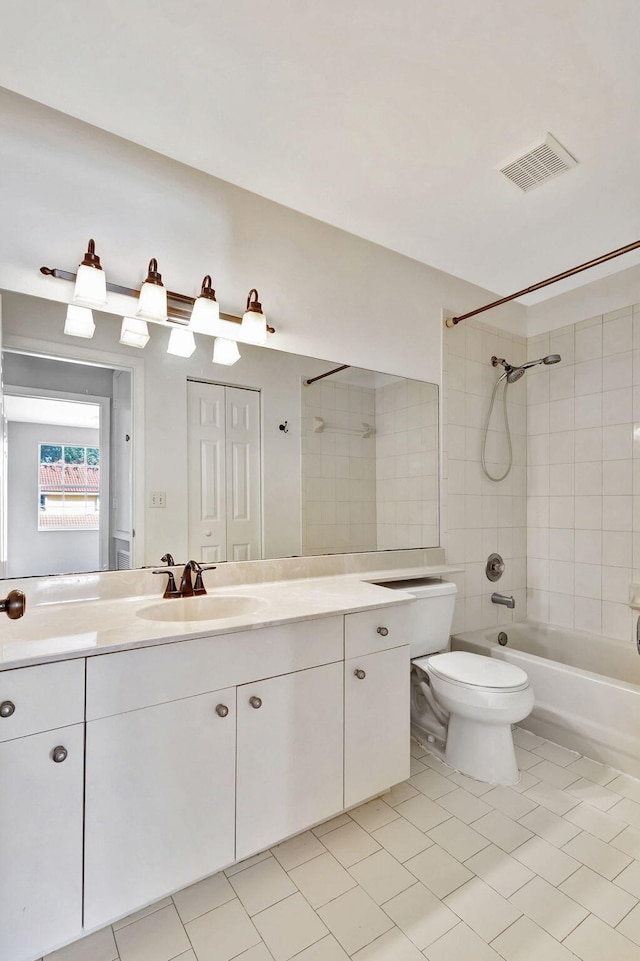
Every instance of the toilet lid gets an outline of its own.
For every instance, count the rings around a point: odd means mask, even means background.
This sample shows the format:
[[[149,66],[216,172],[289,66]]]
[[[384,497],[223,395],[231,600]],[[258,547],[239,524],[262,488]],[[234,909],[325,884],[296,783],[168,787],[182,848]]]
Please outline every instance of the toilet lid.
[[[468,652],[454,651],[432,656],[425,660],[429,672],[449,681],[456,683],[499,690],[521,690],[529,685],[528,675],[520,668],[501,660]]]

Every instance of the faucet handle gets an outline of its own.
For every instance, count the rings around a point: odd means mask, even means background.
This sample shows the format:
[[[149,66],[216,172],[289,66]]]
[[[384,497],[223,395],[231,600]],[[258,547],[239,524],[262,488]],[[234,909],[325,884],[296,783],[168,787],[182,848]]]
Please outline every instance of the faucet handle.
[[[194,586],[194,594],[201,595],[206,593],[206,589],[204,585],[202,575],[203,571],[216,569],[217,565],[200,565],[199,562],[194,562],[196,571],[196,578]]]
[[[173,571],[169,568],[158,569],[153,571],[154,574],[162,574],[167,575],[168,579],[165,591],[164,590],[163,598],[169,598],[179,596]]]

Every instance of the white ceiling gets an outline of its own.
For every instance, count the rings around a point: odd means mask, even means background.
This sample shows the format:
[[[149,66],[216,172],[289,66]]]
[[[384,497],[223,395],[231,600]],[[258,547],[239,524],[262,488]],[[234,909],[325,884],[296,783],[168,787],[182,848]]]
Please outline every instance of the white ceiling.
[[[639,0],[534,0],[520,5],[508,0],[325,0],[321,3],[247,0],[134,0],[93,4],[82,0],[19,0],[0,11],[0,84],[13,90],[221,178],[504,295],[640,237],[640,70],[638,66]],[[579,160],[579,167],[525,195],[494,169],[549,131]],[[528,299],[530,303],[640,262],[636,252]]]
[[[5,416],[9,422],[36,423],[36,424],[98,429],[100,425],[100,406],[93,404],[81,402],[62,401],[46,397],[18,395],[4,394]]]

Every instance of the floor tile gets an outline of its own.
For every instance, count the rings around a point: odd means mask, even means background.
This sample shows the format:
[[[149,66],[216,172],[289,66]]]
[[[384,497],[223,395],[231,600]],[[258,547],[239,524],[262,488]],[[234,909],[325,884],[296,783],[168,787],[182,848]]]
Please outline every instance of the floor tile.
[[[318,825],[312,829],[313,833],[319,838],[338,828],[351,823],[351,818],[346,812]]]
[[[118,952],[111,927],[107,927],[44,956],[43,961],[118,961]]]
[[[609,813],[614,817],[622,821],[626,824],[640,831],[640,804],[627,798],[623,798],[609,809]]]
[[[606,880],[588,868],[583,866],[559,886],[562,891],[610,926],[614,927],[637,905],[637,899],[611,882]]]
[[[446,794],[456,790],[456,785],[448,778],[429,768],[410,778],[408,782],[421,793],[433,800],[436,800]]]
[[[520,771],[525,771],[541,762],[540,757],[514,743],[517,764]]]
[[[575,961],[575,956],[554,938],[527,917],[522,917],[493,941],[493,945],[503,958],[507,961]]]
[[[627,827],[609,843],[612,846],[634,858],[640,860],[640,831],[631,827]]]
[[[331,934],[316,942],[295,956],[293,961],[349,961],[349,957],[341,946]]]
[[[266,946],[262,941],[260,943],[236,956],[232,961],[273,961],[273,956],[268,950]],[[176,959],[176,961],[183,961],[183,957]],[[195,955],[192,956],[195,960]]]
[[[257,956],[253,958],[248,957],[244,952],[243,955],[238,956],[234,961],[260,961],[272,961],[272,958],[268,954],[261,957]],[[191,948],[190,950],[178,956],[174,961],[197,961],[196,955]]]
[[[532,749],[534,753],[561,766],[567,766],[571,763],[579,759],[580,755],[576,752],[563,747],[548,741]]]
[[[609,842],[621,832],[625,827],[624,823],[616,819],[607,813],[592,806],[584,801],[565,814],[565,819],[604,841]]]
[[[640,961],[640,949],[621,934],[591,914],[579,927],[566,938],[565,945],[583,961],[636,961]]]
[[[511,903],[560,942],[587,916],[587,911],[559,890],[542,879],[535,876],[531,881],[510,897]]]
[[[578,804],[580,799],[547,783],[542,781],[527,790],[525,796],[534,802],[541,805],[561,817]]]
[[[508,853],[518,847],[532,836],[532,831],[523,826],[523,822],[519,823],[498,811],[494,810],[473,823],[473,829]],[[531,813],[535,814],[538,809]]]
[[[579,799],[588,803],[592,806],[604,811],[608,811],[612,806],[620,800],[620,795],[615,793],[610,789],[610,785],[606,787],[596,784],[584,778],[582,778],[567,788],[568,793]]]
[[[388,805],[395,808],[396,806],[404,801],[416,796],[419,792],[407,782],[403,782],[400,784],[395,786],[382,797]]]
[[[484,781],[480,781],[458,772],[453,772],[447,779],[475,796],[479,797],[491,790],[493,786]]]
[[[410,765],[410,777],[422,771],[426,770],[427,766],[424,762],[424,758],[419,760],[411,756]]]
[[[535,834],[557,847],[561,847],[574,837],[580,833],[580,828],[545,808],[539,807],[520,819],[519,823],[527,828]],[[573,810],[579,810],[580,804]]]
[[[435,941],[458,923],[459,919],[451,910],[421,884],[418,883],[385,904],[384,911],[418,948],[422,950]]]
[[[582,832],[563,847],[564,851],[604,877],[611,880],[630,864],[631,858],[616,849],[594,837],[586,832]]]
[[[513,857],[528,867],[535,873],[557,887],[580,867],[580,863],[563,851],[550,844],[542,838],[534,837],[513,852]]]
[[[548,760],[543,760],[533,766],[529,770],[530,774],[560,789],[564,789],[575,782],[580,779],[580,776],[566,768],[556,764]]]
[[[515,921],[522,913],[519,909],[500,895],[479,878],[475,877],[445,899],[445,904],[449,907],[484,940],[489,942]]]
[[[449,777],[454,773],[454,769],[449,766],[440,758],[429,753],[421,760],[424,764],[439,773],[445,777]]]
[[[446,794],[439,799],[440,806],[457,818],[467,824],[471,823],[491,811],[492,807],[484,802],[480,799],[462,788],[458,788],[451,793]]]
[[[185,924],[186,930],[194,950],[199,961],[227,961],[261,942],[259,935],[239,900],[235,899]]]
[[[353,961],[424,961],[424,956],[406,936],[399,929],[395,927],[353,955]]]
[[[507,898],[529,881],[534,875],[530,869],[494,845],[490,846],[472,857],[465,862],[465,866],[472,871],[503,897]]]
[[[472,878],[473,873],[441,847],[434,844],[432,847],[406,862],[406,866],[418,880],[422,882],[433,894],[442,899]]]
[[[225,869],[224,868],[224,873],[228,878],[270,857],[270,852],[267,850],[252,856],[242,861],[232,865]]]
[[[124,927],[115,932],[116,942],[121,961],[170,961],[192,947],[173,904]]]
[[[634,859],[630,865],[617,875],[614,879],[615,884],[619,886],[640,900],[640,861]]]
[[[531,811],[535,808],[537,803],[523,796],[507,787],[496,787],[483,796],[483,800],[490,805],[513,819],[517,820]]]
[[[567,766],[567,770],[576,772],[577,776],[586,778],[597,784],[605,785],[610,782],[617,776],[618,772],[611,768],[603,764],[585,757],[581,757]]]
[[[235,898],[235,892],[224,874],[220,873],[203,880],[175,894],[173,900],[183,924],[196,918]]]
[[[429,961],[462,961],[466,959],[470,961],[501,961],[500,956],[488,945],[470,928],[463,922],[459,922],[457,925],[431,945],[425,949],[424,954]]]
[[[230,882],[248,914],[252,916],[281,900],[297,892],[296,887],[276,859],[271,857],[232,877]]]
[[[640,780],[625,774],[616,774],[618,775],[607,784],[607,788],[613,792],[639,803],[640,803]]]
[[[393,926],[392,921],[364,891],[359,888],[355,888],[319,909],[318,913],[333,934],[348,954],[353,954],[388,930]]]
[[[421,831],[426,831],[449,818],[450,814],[436,803],[422,794],[418,795],[398,805],[395,809]]]
[[[430,838],[403,817],[400,817],[394,821],[373,832],[371,836],[399,861],[403,862],[424,850],[433,843]]]
[[[128,916],[113,923],[113,930],[116,931],[125,926],[166,907],[171,906],[172,902],[171,898],[167,897]]]
[[[425,748],[412,738],[411,737],[410,744],[410,753],[412,757],[419,759],[424,756],[428,752]]]
[[[414,884],[416,879],[413,874],[407,870],[386,851],[382,850],[359,862],[351,867],[350,872],[363,890],[378,904],[382,904]]]
[[[288,871],[313,858],[326,852],[326,848],[311,831],[307,831],[278,845],[272,849],[272,853],[280,863],[284,870]]]
[[[546,743],[544,739],[522,728],[516,728],[513,733],[513,737],[514,743],[526,750],[532,751],[536,748]]]
[[[437,826],[429,831],[429,836],[458,860],[463,861],[488,845],[488,840],[482,835],[456,818],[450,818],[449,820]]]
[[[275,961],[286,961],[328,934],[328,930],[318,915],[309,905],[300,893],[296,893],[261,912],[253,918],[254,922],[264,941],[274,957]]]
[[[394,820],[399,816],[395,809],[389,805],[381,798],[375,798],[365,804],[355,808],[349,812],[352,819],[362,827],[366,831],[371,832]]]
[[[326,853],[291,870],[290,874],[291,878],[311,905],[316,909],[349,890],[357,884],[353,878],[330,853]]]
[[[539,778],[533,776],[529,770],[522,770],[520,773],[520,777],[518,782],[510,786],[510,789],[516,793],[523,794],[531,787],[538,783],[539,783]]]
[[[350,822],[322,837],[322,842],[325,846],[343,866],[348,867],[378,850],[380,846],[372,837],[351,819]]]
[[[640,905],[636,905],[617,925],[617,930],[622,934],[631,940],[640,947]]]

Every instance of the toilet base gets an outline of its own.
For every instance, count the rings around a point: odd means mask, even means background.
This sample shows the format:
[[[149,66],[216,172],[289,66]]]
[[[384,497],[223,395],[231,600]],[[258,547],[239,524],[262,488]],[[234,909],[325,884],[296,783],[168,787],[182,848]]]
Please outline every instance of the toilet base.
[[[453,714],[449,719],[445,751],[445,762],[454,769],[473,778],[489,783],[506,786],[518,783],[520,775],[518,769],[510,724],[485,724],[476,719],[472,720]]]

